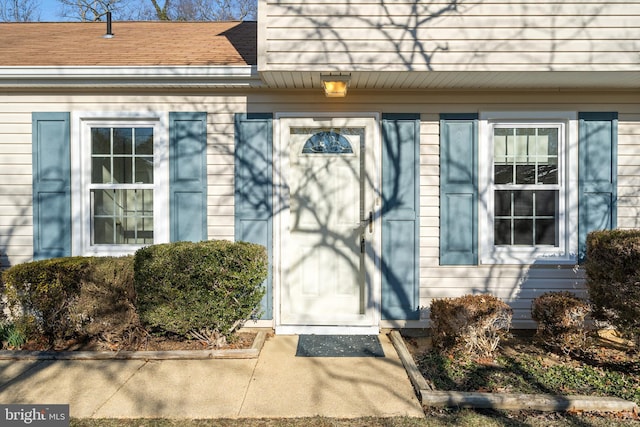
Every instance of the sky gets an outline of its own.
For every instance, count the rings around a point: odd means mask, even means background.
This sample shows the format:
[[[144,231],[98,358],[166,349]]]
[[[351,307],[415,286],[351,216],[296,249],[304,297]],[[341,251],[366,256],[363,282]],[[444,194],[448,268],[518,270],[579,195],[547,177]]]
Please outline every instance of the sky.
[[[44,22],[48,22],[66,20],[58,15],[60,8],[60,3],[56,0],[39,0],[40,6],[40,21]]]

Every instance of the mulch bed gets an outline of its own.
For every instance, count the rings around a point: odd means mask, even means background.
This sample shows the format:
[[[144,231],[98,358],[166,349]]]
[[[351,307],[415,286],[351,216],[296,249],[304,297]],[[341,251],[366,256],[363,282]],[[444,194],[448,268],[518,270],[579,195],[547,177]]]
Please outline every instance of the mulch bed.
[[[161,336],[149,334],[145,334],[140,338],[118,341],[108,341],[95,338],[75,339],[57,342],[52,345],[48,343],[44,338],[33,339],[27,342],[21,349],[27,351],[162,351],[185,350],[207,350],[210,348],[204,343],[195,339],[187,340],[180,337],[173,336]],[[227,345],[219,348],[220,350],[233,349],[248,349],[252,346],[256,333],[252,332],[243,332],[237,334],[232,342],[227,343]]]
[[[438,354],[432,350],[430,338],[405,336],[404,340],[408,350],[424,376],[438,389],[466,392],[491,392],[577,394],[618,396],[637,402],[640,385],[640,361],[632,343],[617,336],[613,331],[605,330],[590,334],[584,347],[567,353],[547,348],[533,335],[533,331],[515,331],[511,337],[501,340],[493,358],[476,358],[451,354]],[[563,379],[564,375],[574,375],[569,373],[572,368],[583,379],[573,381],[573,377]],[[453,369],[450,373],[444,372],[450,361]],[[595,381],[590,386],[588,381]]]
[[[577,365],[584,361],[583,359],[588,358],[592,365],[598,366],[602,365],[607,366],[612,363],[638,363],[637,354],[632,351],[634,345],[628,341],[618,337],[613,331],[605,330],[590,334],[585,352],[578,357],[574,353],[573,357],[550,351],[542,347],[536,339],[534,330],[514,330],[509,338],[501,340],[497,354],[511,355],[521,353],[537,356],[546,360],[550,364],[567,363]],[[431,338],[426,336],[402,336],[408,349],[415,359],[425,352],[431,349]]]

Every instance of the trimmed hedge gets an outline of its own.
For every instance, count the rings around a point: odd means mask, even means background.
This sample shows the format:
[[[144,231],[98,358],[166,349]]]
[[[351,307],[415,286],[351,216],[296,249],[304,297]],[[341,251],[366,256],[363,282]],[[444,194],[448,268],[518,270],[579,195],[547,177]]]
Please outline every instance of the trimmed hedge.
[[[97,257],[91,259],[92,268],[89,276],[82,280],[79,297],[73,300],[69,310],[71,319],[74,323],[79,336],[96,337],[107,343],[130,342],[143,336],[139,319],[134,304],[135,296],[133,262],[133,256],[125,257]]]
[[[31,262],[17,265],[10,268],[3,273],[3,278],[8,307],[13,318],[24,328],[27,336],[33,326],[51,342],[59,338],[63,339],[69,336],[72,330],[68,312],[71,300],[79,294],[81,278],[86,275],[89,265],[85,259],[80,257],[62,258]]]
[[[68,257],[37,261],[16,265],[3,272],[4,292],[12,320],[27,336],[38,331],[51,343],[58,340],[88,336],[99,336],[128,328],[137,321],[132,303],[133,295],[133,257],[116,258],[110,257]]]
[[[237,326],[254,315],[265,292],[262,283],[267,278],[267,252],[263,246],[244,242],[231,242],[222,240],[195,243],[181,242],[149,246],[136,251],[134,264],[137,299],[136,304],[142,322],[158,332],[168,332],[187,337],[194,332],[216,331],[224,336],[230,335]]]
[[[547,292],[532,301],[531,318],[537,322],[537,338],[552,349],[558,349],[567,354],[575,349],[580,349],[584,344],[586,339],[585,318],[591,311],[591,307],[586,301],[567,291]]]
[[[634,336],[640,341],[640,230],[609,230],[591,232],[587,237],[587,259],[585,266],[587,276],[586,281],[590,300],[593,306],[593,315],[596,319],[609,322],[625,335]]]
[[[508,331],[511,325],[512,315],[512,309],[497,297],[485,294],[467,295],[455,298],[436,299],[431,302],[430,313],[433,346],[440,351],[462,352],[474,356],[491,357],[498,345],[500,340]]]

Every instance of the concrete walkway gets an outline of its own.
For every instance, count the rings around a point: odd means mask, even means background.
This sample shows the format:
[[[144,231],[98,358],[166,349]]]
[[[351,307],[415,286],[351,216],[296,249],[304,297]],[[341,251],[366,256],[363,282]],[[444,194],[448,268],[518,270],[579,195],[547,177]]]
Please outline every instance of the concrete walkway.
[[[139,418],[143,417],[184,418],[234,418],[323,416],[341,418],[372,416],[388,417],[395,416],[425,417],[423,411],[396,351],[386,335],[379,335],[386,357],[382,358],[311,358],[295,357],[298,336],[277,336],[268,338],[258,359],[228,360],[116,360],[0,361],[0,403],[69,404],[71,416],[79,418]]]

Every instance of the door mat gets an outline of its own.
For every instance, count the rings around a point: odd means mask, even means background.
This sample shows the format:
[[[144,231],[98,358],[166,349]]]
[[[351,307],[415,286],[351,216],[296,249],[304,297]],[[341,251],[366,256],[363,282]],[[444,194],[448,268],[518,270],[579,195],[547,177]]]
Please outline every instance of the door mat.
[[[385,355],[377,335],[299,335],[296,357],[385,357]]]

